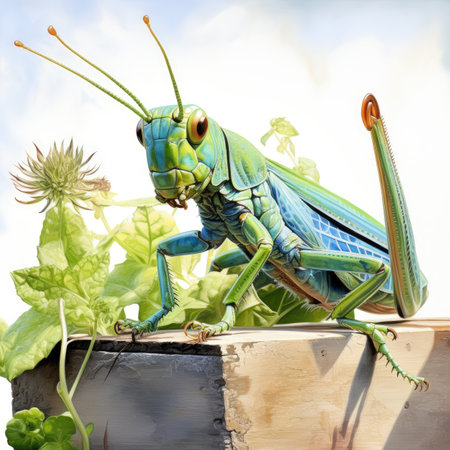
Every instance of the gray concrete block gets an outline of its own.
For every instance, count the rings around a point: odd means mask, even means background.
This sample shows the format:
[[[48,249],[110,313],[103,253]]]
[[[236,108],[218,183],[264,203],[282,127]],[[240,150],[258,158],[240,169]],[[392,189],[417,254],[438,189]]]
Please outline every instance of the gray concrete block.
[[[320,449],[367,448],[402,449],[447,448],[450,437],[450,320],[415,320],[390,324],[398,331],[399,340],[389,343],[390,351],[405,370],[426,377],[433,384],[427,393],[415,392],[407,382],[392,375],[383,361],[378,361],[372,345],[364,335],[340,328],[331,323],[280,326],[269,329],[239,329],[194,345],[179,331],[160,332],[144,337],[137,343],[130,342],[129,336],[103,337],[97,342],[83,378],[74,397],[75,404],[84,422],[94,422],[95,430],[91,440],[91,449],[102,449],[106,427],[109,449]],[[49,415],[61,413],[64,408],[56,392],[58,353],[57,349],[32,371],[27,372],[13,381],[14,411],[37,406]],[[90,341],[80,340],[71,344],[67,364],[68,377],[73,380]]]

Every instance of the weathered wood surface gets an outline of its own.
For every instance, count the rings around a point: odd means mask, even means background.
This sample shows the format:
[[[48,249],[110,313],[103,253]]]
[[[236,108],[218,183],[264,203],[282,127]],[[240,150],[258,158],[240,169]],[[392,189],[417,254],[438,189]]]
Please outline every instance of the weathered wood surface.
[[[182,332],[158,332],[132,344],[127,336],[101,338],[73,400],[85,422],[94,421],[95,431],[91,440],[93,449],[103,449],[104,430],[107,426],[109,449],[212,449],[216,448],[257,449],[425,449],[450,448],[450,320],[431,319],[392,323],[399,334],[399,341],[389,343],[390,351],[405,370],[425,377],[432,382],[427,393],[414,391],[408,383],[395,377],[385,365],[385,360],[377,361],[377,356],[366,336],[328,324],[305,324],[264,329],[235,329],[227,334],[209,339],[207,343],[192,345]],[[64,409],[54,389],[58,378],[56,352],[33,371],[27,372],[13,382],[14,411],[38,405],[47,414],[60,413]],[[80,364],[88,341],[73,342],[69,351],[68,372],[73,375]],[[130,343],[119,356],[110,374],[106,377],[116,356],[126,343]]]

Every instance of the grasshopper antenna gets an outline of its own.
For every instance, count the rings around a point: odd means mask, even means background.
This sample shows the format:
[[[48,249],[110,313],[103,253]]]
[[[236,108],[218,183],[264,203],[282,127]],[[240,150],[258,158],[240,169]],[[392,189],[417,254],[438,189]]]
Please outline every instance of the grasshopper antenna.
[[[113,82],[127,94],[130,96],[146,115],[149,113],[142,103],[136,96],[117,80],[109,74],[80,54],[63,41],[54,28],[51,24],[48,28],[48,33],[53,36],[57,38],[59,42],[71,52],[103,74]]]
[[[152,35],[156,41],[162,52],[167,65],[172,82],[176,97],[178,105],[178,116],[173,118],[178,122],[181,122],[184,116],[184,112],[183,107],[178,89],[173,72],[166,53],[163,47],[155,34],[150,26],[149,15],[144,15],[143,20]]]
[[[20,41],[17,40],[13,42],[15,46],[22,48],[55,64],[81,78],[97,88],[132,111],[144,120],[150,123],[151,119],[151,116],[147,110],[143,106],[141,102],[137,103],[143,111],[143,113],[130,104],[89,78],[70,68],[26,46]],[[91,65],[95,67],[107,76],[126,92],[132,96],[133,100],[137,100],[134,96],[119,83],[100,69],[90,63]],[[54,36],[58,37],[54,28],[50,26],[48,32]],[[86,61],[83,57],[82,59]]]

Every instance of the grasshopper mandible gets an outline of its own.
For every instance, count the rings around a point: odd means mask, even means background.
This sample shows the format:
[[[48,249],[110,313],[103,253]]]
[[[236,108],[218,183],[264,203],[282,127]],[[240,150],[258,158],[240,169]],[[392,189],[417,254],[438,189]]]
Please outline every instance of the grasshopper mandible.
[[[399,375],[421,388],[430,384],[423,378],[408,374],[395,362],[387,347],[385,338],[389,333],[396,339],[396,332],[388,327],[347,318],[357,308],[376,313],[397,313],[402,317],[411,317],[423,305],[427,297],[427,282],[418,265],[413,236],[406,205],[383,120],[375,97],[369,93],[362,102],[362,116],[365,127],[370,131],[380,178],[386,227],[346,200],[279,164],[264,157],[253,145],[237,134],[221,127],[197,105],[183,105],[167,55],[150,26],[148,15],[143,20],[163,53],[174,88],[177,104],[149,109],[133,94],[114,78],[69,47],[51,26],[48,31],[72,52],[105,75],[123,90],[135,102],[133,106],[86,77],[16,41],[16,45],[24,48],[68,70],[92,84],[130,109],[140,117],[137,127],[137,138],[146,150],[148,164],[158,200],[175,208],[186,208],[187,200],[194,199],[199,209],[203,230],[180,233],[159,243],[157,251],[157,262],[162,308],[143,322],[127,319],[117,324],[117,330],[131,328],[133,334],[156,331],[159,321],[177,305],[166,256],[186,255],[204,252],[219,246],[228,238],[239,248],[220,255],[212,262],[211,270],[220,270],[242,264],[246,266],[224,299],[225,312],[220,322],[213,324],[189,322],[184,329],[187,334],[194,334],[200,341],[233,327],[239,302],[260,272],[301,296],[329,311],[329,317],[337,320],[339,325],[365,333],[371,338],[376,350],[385,356]]]

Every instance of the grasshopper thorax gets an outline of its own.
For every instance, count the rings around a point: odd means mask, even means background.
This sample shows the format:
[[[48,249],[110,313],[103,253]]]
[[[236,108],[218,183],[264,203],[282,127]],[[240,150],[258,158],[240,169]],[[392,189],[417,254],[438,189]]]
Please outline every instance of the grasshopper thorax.
[[[151,109],[149,112],[152,118],[150,122],[139,120],[137,128],[137,137],[146,150],[148,164],[152,180],[156,189],[157,198],[163,202],[167,202],[173,206],[185,206],[185,201],[198,195],[203,191],[210,181],[216,161],[216,153],[210,129],[215,126],[208,118],[203,110],[194,105],[185,105],[182,121],[178,120],[178,107],[174,105]]]

